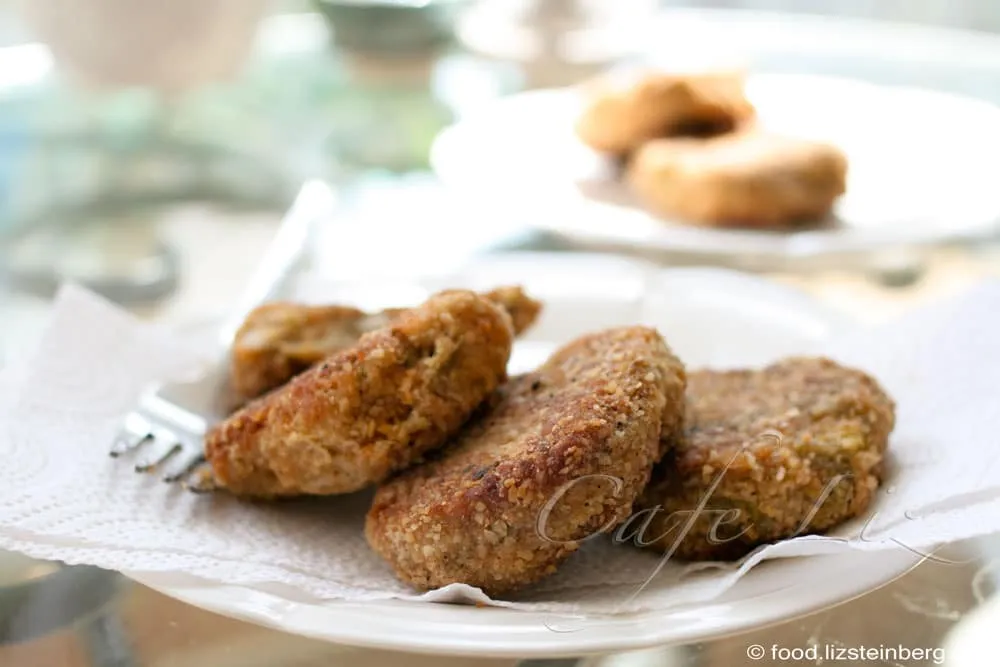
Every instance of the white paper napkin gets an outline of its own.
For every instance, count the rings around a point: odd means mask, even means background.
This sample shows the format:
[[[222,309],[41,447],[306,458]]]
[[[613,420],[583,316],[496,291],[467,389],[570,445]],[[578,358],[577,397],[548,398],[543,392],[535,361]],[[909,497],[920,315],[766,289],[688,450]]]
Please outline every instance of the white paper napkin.
[[[191,374],[205,362],[204,350],[138,321],[77,287],[64,289],[33,358],[0,376],[0,546],[36,557],[155,575],[160,582],[200,580],[259,587],[298,599],[380,599],[475,600],[508,606],[556,611],[627,612],[708,600],[722,593],[759,561],[778,557],[904,548],[923,553],[942,543],[1000,530],[1000,368],[1000,283],[988,283],[951,302],[933,306],[883,328],[860,332],[830,343],[826,354],[875,374],[898,402],[898,425],[891,439],[889,475],[869,515],[826,537],[802,537],[762,549],[738,566],[712,567],[669,564],[636,596],[631,593],[654,572],[661,559],[653,554],[605,540],[590,540],[559,572],[509,601],[490,601],[477,590],[457,585],[421,596],[398,581],[364,541],[361,529],[370,494],[256,505],[221,495],[194,495],[151,476],[136,475],[127,464],[108,458],[107,451],[119,419],[145,384]]]

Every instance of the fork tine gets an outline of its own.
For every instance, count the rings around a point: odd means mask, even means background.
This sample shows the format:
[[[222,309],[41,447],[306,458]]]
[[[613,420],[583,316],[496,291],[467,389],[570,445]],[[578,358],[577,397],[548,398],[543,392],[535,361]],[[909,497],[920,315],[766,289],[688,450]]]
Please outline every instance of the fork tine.
[[[132,412],[125,416],[120,430],[112,444],[110,455],[116,457],[134,450],[152,439],[152,426],[148,420],[136,412]]]
[[[118,457],[129,452],[133,451],[148,441],[152,439],[153,435],[149,433],[143,434],[133,433],[123,430],[116,437],[109,452],[110,456],[114,457]]]
[[[215,481],[210,465],[205,461],[194,467],[183,481],[184,487],[189,491],[195,493],[209,493],[218,490],[219,488]]]
[[[136,472],[149,472],[161,465],[181,451],[182,447],[181,443],[171,440],[165,440],[157,438],[152,438],[153,443],[158,446],[149,453],[143,460],[135,465]]]
[[[196,467],[205,462],[205,456],[200,452],[192,449],[185,451],[182,450],[180,458],[177,461],[171,462],[170,470],[164,475],[163,480],[169,483],[177,482],[187,477]]]

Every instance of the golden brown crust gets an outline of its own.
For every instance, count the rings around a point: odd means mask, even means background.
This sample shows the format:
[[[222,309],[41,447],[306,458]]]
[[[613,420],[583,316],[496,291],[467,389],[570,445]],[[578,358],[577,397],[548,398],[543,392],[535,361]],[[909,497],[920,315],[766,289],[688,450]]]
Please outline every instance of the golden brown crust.
[[[389,326],[364,335],[353,347],[340,351],[272,393],[258,399],[210,431],[206,439],[206,453],[218,483],[235,494],[260,497],[348,493],[380,480],[418,460],[423,454],[443,444],[465,422],[478,405],[504,381],[513,335],[509,315],[489,300],[472,292],[453,291],[434,296],[422,305],[395,318]]]
[[[483,294],[484,296],[493,301],[507,311],[512,320],[515,335],[520,335],[528,329],[535,323],[542,309],[542,303],[530,297],[520,285],[498,287]]]
[[[231,352],[230,385],[238,403],[243,403],[280,386],[296,375],[306,370],[333,352],[349,346],[357,341],[362,334],[377,327],[368,325],[368,315],[359,309],[342,306],[316,306],[285,302],[271,302],[258,307],[250,313],[236,334]]]
[[[588,101],[576,123],[575,130],[581,140],[595,150],[621,156],[632,152],[645,142],[659,137],[712,134],[729,131],[754,116],[753,107],[745,97],[743,75],[733,72],[721,72],[681,75],[642,70],[604,76],[587,85],[584,91]]]
[[[700,371],[689,373],[686,433],[654,471],[652,480],[636,506],[648,510],[642,520],[636,517],[636,529],[658,507],[643,537],[660,551],[672,549],[684,523],[711,490],[706,509],[673,554],[682,559],[730,559],[744,555],[758,545],[800,534],[823,532],[866,510],[881,480],[883,457],[894,422],[894,404],[872,377],[823,358],[792,358],[756,371]],[[715,544],[709,538],[714,522],[719,521]]]
[[[559,350],[537,371],[512,379],[499,393],[497,401],[436,459],[404,472],[379,488],[366,521],[366,536],[373,549],[389,561],[401,579],[423,590],[458,582],[478,586],[491,595],[511,590],[544,577],[579,546],[577,541],[625,518],[661,452],[660,436],[663,423],[674,426],[683,418],[684,368],[653,329],[632,326],[582,337]],[[539,534],[538,519],[551,500],[550,511],[541,529],[549,541]]]
[[[286,302],[275,302],[262,305],[249,314],[235,336],[231,355],[230,382],[234,406],[237,407],[278,387],[332,354],[355,344],[362,335],[387,325],[391,320],[405,313],[409,309],[390,309],[376,313],[368,313],[352,307],[329,305],[318,306]],[[487,292],[483,295],[506,309],[511,316],[516,334],[520,334],[535,322],[542,305],[527,295],[520,286],[503,286]]]
[[[838,148],[824,143],[769,134],[755,129],[706,139],[677,138],[651,141],[637,151],[627,169],[627,180],[635,193],[651,211],[659,215],[708,226],[779,227],[824,219],[846,187],[847,159]]]

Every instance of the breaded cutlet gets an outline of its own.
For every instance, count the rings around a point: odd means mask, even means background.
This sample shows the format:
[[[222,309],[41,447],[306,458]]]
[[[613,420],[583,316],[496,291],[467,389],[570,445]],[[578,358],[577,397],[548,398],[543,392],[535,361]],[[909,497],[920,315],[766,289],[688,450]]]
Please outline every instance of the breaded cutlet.
[[[355,344],[363,334],[385,326],[408,310],[397,308],[375,313],[368,313],[353,307],[334,305],[311,305],[288,302],[271,302],[258,307],[249,314],[236,334],[233,344],[230,362],[230,383],[234,405],[239,406],[280,386],[332,354]],[[520,334],[534,323],[542,304],[528,296],[520,286],[503,286],[483,294],[506,310],[512,318],[515,334]]]
[[[419,589],[430,589],[458,582],[476,586],[491,595],[510,591],[548,575],[579,546],[579,540],[613,526],[630,514],[633,501],[647,483],[653,463],[662,455],[661,433],[679,433],[683,412],[684,368],[655,330],[629,326],[584,336],[559,349],[538,370],[515,378],[502,387],[495,402],[435,458],[398,475],[378,488],[366,521],[366,537],[372,548],[390,563],[399,577]]]
[[[744,78],[741,73],[727,71],[681,74],[642,69],[609,73],[584,84],[585,105],[575,125],[575,131],[581,141],[595,150],[620,157],[630,154],[647,141],[663,137],[682,136],[707,136],[728,132],[753,117],[754,109],[744,93]]]
[[[217,484],[238,495],[262,497],[348,493],[380,481],[446,442],[506,377],[506,369],[514,335],[510,316],[490,299],[469,291],[451,291],[433,296],[422,305],[393,318],[388,326],[363,335],[355,344],[332,355],[283,386],[247,405],[207,433],[205,450]]]
[[[833,145],[823,142],[783,136],[752,128],[730,134],[706,139],[692,138],[667,138],[650,141],[638,149],[627,167],[627,181],[641,202],[656,215],[697,225],[720,227],[779,228],[821,221],[829,214],[836,200],[846,191],[848,164],[845,154]]]
[[[676,545],[675,556],[691,560],[725,560],[741,557],[759,545],[802,534],[823,532],[866,511],[881,481],[884,454],[894,422],[894,402],[871,376],[824,358],[791,358],[758,370],[696,371],[688,375],[686,430],[657,468],[636,507],[653,515],[641,538],[659,552],[673,549],[685,523],[707,495],[707,502],[689,533]]]

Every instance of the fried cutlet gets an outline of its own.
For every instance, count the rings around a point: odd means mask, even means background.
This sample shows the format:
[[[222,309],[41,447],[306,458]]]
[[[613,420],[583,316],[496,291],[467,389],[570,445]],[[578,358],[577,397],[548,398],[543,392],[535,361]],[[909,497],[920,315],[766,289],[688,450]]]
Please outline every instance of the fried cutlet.
[[[657,215],[706,226],[771,228],[819,221],[829,214],[835,201],[846,190],[847,160],[842,151],[826,143],[771,134],[756,129],[707,139],[683,138],[660,139],[644,144],[634,155],[627,168],[627,181],[642,203]]]
[[[284,384],[292,378],[336,352],[352,345],[364,334],[387,325],[391,320],[405,313],[407,309],[391,309],[376,313],[367,313],[356,308],[334,305],[309,305],[285,302],[263,304],[249,314],[235,336],[230,360],[230,382],[234,405],[239,406]],[[534,323],[542,304],[528,296],[520,286],[504,286],[483,294],[506,309],[511,316],[516,334],[520,334]]]
[[[683,411],[684,369],[656,331],[642,327],[628,327],[587,335],[559,349],[539,370],[514,378],[500,390],[497,401],[436,458],[402,473],[379,487],[366,520],[366,538],[373,549],[389,562],[401,579],[422,590],[459,582],[475,586],[492,595],[515,589],[549,574],[579,546],[579,540],[614,526],[630,514],[633,501],[647,482],[653,464],[662,454],[661,433],[679,434]]]
[[[695,560],[723,560],[741,557],[757,546],[801,534],[820,533],[866,511],[881,480],[883,458],[894,422],[894,403],[872,377],[823,358],[792,358],[759,370],[691,372],[688,376],[686,430],[655,470],[651,482],[636,505],[653,516],[640,537],[658,551],[672,550],[685,524],[707,494],[704,511],[673,553],[679,558]]]
[[[745,96],[743,75],[733,72],[715,72],[684,75],[645,70],[632,70],[603,76],[584,86],[585,106],[575,125],[576,135],[586,144],[595,150],[617,156],[625,156],[650,140],[662,137],[695,135],[704,136],[727,132],[754,116],[754,109]]]
[[[317,363],[333,352],[353,345],[365,333],[387,323],[387,319],[352,307],[334,305],[326,306],[301,304],[286,302],[270,302],[257,307],[246,318],[234,338],[230,361],[230,386],[234,396],[233,403],[240,405],[286,383],[290,379]]]
[[[513,333],[510,316],[490,299],[467,291],[449,291],[432,297],[422,305],[397,316],[385,327],[363,335],[354,345],[332,355],[278,389],[254,401],[211,430],[206,437],[206,454],[217,484],[238,495],[263,497],[348,493],[381,480],[419,459],[423,454],[445,443],[506,377],[506,366],[512,347]]]
[[[515,334],[519,335],[531,327],[537,319],[542,308],[542,303],[530,297],[521,286],[511,285],[499,287],[484,293],[484,295],[505,309],[511,317]]]

